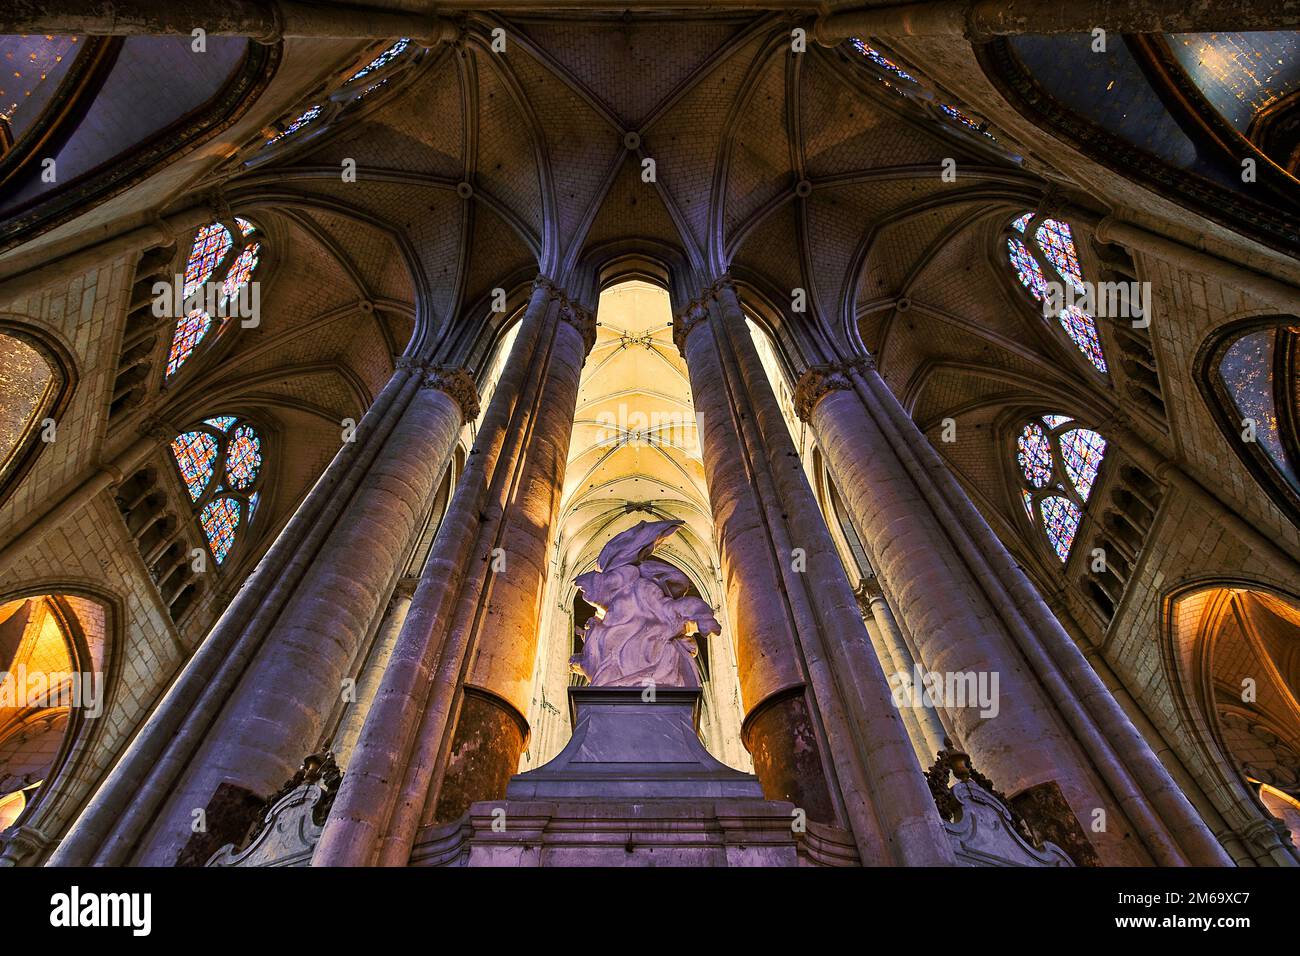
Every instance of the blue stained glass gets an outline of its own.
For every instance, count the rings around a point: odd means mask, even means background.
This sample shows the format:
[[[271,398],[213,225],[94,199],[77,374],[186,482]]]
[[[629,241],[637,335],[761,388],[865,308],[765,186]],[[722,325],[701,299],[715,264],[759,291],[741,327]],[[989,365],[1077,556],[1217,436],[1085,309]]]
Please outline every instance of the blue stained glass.
[[[205,432],[192,431],[181,434],[171,442],[171,450],[192,501],[198,500],[212,477],[217,449],[217,440]]]
[[[895,63],[873,48],[868,45],[860,39],[852,38],[850,43],[860,53],[884,70],[900,78],[915,82],[915,78],[906,72]]]
[[[1058,414],[1042,415],[1042,419],[1049,428],[1054,429],[1073,420],[1071,417]]]
[[[239,522],[239,509],[237,501],[230,498],[219,498],[212,501],[200,512],[199,519],[213,555],[219,565],[225,560],[234,542]]]
[[[322,105],[313,105],[292,122],[282,131],[267,141],[268,146],[295,133],[315,120],[322,112]]]
[[[1024,427],[1018,439],[1017,461],[1026,480],[1032,485],[1039,488],[1047,486],[1052,474],[1052,462],[1050,442],[1046,434],[1040,426],[1031,422]]]
[[[348,82],[358,80],[379,69],[398,56],[408,47],[410,42],[409,38],[402,38],[377,56],[368,64],[349,77]]]
[[[1059,437],[1062,458],[1067,474],[1081,498],[1086,501],[1096,480],[1107,445],[1106,441],[1097,432],[1083,428],[1076,428],[1066,432]]]
[[[1082,514],[1077,505],[1063,497],[1053,496],[1040,499],[1039,506],[1044,530],[1054,551],[1063,563],[1067,559],[1080,523]]]
[[[260,501],[260,491],[252,494],[249,499],[248,504],[248,521],[251,522]]]
[[[1032,522],[1034,518],[1033,500],[1030,492],[1022,489],[1021,492],[1022,499],[1028,518]]]
[[[1012,222],[1012,227],[1017,231],[1023,234],[1029,222],[1034,216],[1034,212],[1028,212]]]
[[[229,429],[236,419],[235,416],[218,416],[205,420],[205,423],[223,432]]]
[[[981,133],[991,139],[995,139],[985,128],[986,124],[981,124],[958,108],[948,104],[940,104],[940,108],[943,113],[954,120],[972,130]]]

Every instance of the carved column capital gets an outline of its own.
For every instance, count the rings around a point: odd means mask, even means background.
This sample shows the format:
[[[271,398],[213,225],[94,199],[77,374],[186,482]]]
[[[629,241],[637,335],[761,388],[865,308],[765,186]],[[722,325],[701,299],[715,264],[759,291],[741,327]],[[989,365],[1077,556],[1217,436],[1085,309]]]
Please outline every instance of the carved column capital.
[[[137,430],[142,436],[154,439],[161,445],[169,442],[177,436],[178,429],[160,417],[152,416],[141,420],[137,426]]]
[[[842,365],[811,365],[800,377],[796,385],[793,398],[796,414],[803,422],[810,422],[813,411],[820,399],[831,392],[838,390],[852,390],[852,385]]]
[[[533,290],[543,290],[551,300],[563,298],[563,294],[554,281],[544,274],[539,273],[533,281]]]
[[[715,279],[713,283],[700,292],[699,297],[700,301],[718,300],[725,291],[738,295],[733,278],[729,273],[725,273]]]
[[[573,301],[562,295],[559,316],[560,320],[568,324],[578,332],[584,341],[585,349],[589,352],[594,344],[596,336],[596,317],[594,311]]]
[[[36,855],[49,846],[50,840],[41,830],[28,826],[16,826],[7,830],[4,842],[0,851],[0,861],[11,866],[17,866]]]
[[[708,308],[706,303],[702,298],[697,298],[688,303],[673,319],[673,338],[680,352],[684,355],[687,338],[692,330],[708,318]]]
[[[421,384],[421,388],[430,388],[442,391],[451,397],[461,408],[464,423],[469,423],[479,416],[480,407],[477,389],[473,379],[465,369],[459,367],[439,366],[429,371]]]

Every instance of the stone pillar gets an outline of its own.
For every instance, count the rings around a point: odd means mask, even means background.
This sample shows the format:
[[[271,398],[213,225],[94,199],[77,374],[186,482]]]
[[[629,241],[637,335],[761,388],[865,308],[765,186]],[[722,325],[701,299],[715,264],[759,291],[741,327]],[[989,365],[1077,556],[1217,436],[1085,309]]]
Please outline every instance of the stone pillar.
[[[516,652],[527,654],[529,648],[520,645],[526,601],[509,605],[508,598],[528,593],[526,579],[545,567],[552,493],[558,496],[576,400],[577,374],[595,333],[590,313],[571,304],[549,280],[539,277],[520,325],[519,332],[425,566],[407,618],[313,858],[313,865],[405,864],[427,804],[435,805],[440,759],[449,752],[457,714],[471,708],[466,727],[493,723],[481,713],[508,715],[511,669],[497,640],[511,642]],[[483,666],[475,672],[490,687],[463,692],[482,635],[487,641]],[[494,782],[504,761],[497,759],[485,775],[465,774],[462,790]],[[498,582],[493,569],[493,549],[506,561]],[[527,684],[532,658],[517,664]],[[520,577],[513,587],[505,587],[514,566]],[[521,738],[523,731],[506,723],[505,732]],[[519,522],[540,521],[547,527],[522,527]],[[538,541],[543,542],[542,558],[533,556]]]
[[[418,579],[408,575],[399,580],[383,616],[373,647],[368,654],[357,687],[356,699],[346,711],[330,746],[340,766],[346,766],[361,730],[367,713],[376,695],[382,676],[406,618]]]
[[[746,710],[744,736],[767,797],[793,801],[812,818],[851,829],[865,865],[951,863],[952,857],[900,715],[890,702],[888,689],[841,562],[805,476],[731,283],[724,278],[707,290],[677,320],[676,337],[687,363],[700,428],[704,465],[725,583],[730,623],[736,637],[741,690]]]
[[[877,579],[873,576],[863,578],[856,593],[864,614],[874,623],[879,636],[876,646],[882,665],[891,668],[886,675],[894,681],[914,681],[914,659],[903,637]],[[908,726],[919,757],[927,761],[933,760],[934,756],[943,746],[946,731],[939,719],[936,709],[928,706],[917,706],[915,699],[909,699],[898,706]],[[890,683],[897,693],[899,684]]]
[[[930,446],[899,408],[896,416],[878,405],[893,398],[867,359],[851,365],[813,367],[802,377],[795,399],[801,416],[811,424],[857,527],[878,563],[876,569],[915,640],[923,669],[943,675],[980,674],[998,678],[997,715],[985,720],[977,707],[944,706],[955,732],[999,786],[1010,793],[1053,780],[1061,787],[1076,818],[1107,863],[1180,865],[1189,861],[1153,807],[1169,795],[1158,787],[1144,796],[1106,738],[1121,738],[1123,727],[1109,724],[1106,732],[1083,708],[1098,705],[1093,687],[1073,687],[1041,640],[1049,613],[1034,594],[1014,592],[1002,578],[1010,572],[980,554],[1003,550],[997,540],[976,544],[958,506],[949,514],[942,503],[961,491],[940,482],[934,463],[921,458]],[[1106,831],[1094,834],[1089,826],[1097,809],[1107,812]],[[1137,750],[1127,759],[1149,771]],[[1187,822],[1173,807],[1178,827]]]
[[[324,719],[339,698],[342,677],[389,595],[462,425],[477,415],[477,396],[472,380],[460,369],[435,369],[423,379],[371,467],[272,628],[177,783],[138,855],[144,865],[171,865],[191,834],[192,811],[207,806],[224,783],[261,798],[275,791],[292,774],[303,756],[317,749]]]
[[[567,302],[560,311],[527,445],[493,549],[492,574],[463,591],[454,630],[473,628],[472,650],[449,751],[441,759],[433,790],[438,800],[426,807],[425,822],[456,820],[474,801],[503,796],[509,777],[517,772],[528,734],[527,718],[539,638],[539,623],[555,522],[558,516],[582,368],[595,337],[595,317],[586,310]]]

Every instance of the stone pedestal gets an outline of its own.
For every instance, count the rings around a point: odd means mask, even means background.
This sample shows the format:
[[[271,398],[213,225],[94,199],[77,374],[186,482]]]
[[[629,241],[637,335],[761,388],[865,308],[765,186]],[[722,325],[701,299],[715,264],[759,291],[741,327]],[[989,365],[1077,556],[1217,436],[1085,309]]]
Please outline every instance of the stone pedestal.
[[[801,817],[790,802],[764,800],[757,777],[727,767],[708,754],[696,732],[701,690],[657,689],[652,697],[640,687],[570,688],[574,733],[564,751],[542,767],[512,777],[503,801],[479,801],[456,823],[422,828],[409,863],[414,866],[748,866],[849,865],[857,861],[850,835],[822,827],[811,851]]]
[[[581,799],[586,800],[645,800],[703,798],[764,798],[758,778],[727,767],[707,753],[696,731],[701,690],[656,688],[653,695],[639,687],[577,687],[568,689],[574,733],[562,752],[542,767],[512,777],[506,791],[507,800]]]

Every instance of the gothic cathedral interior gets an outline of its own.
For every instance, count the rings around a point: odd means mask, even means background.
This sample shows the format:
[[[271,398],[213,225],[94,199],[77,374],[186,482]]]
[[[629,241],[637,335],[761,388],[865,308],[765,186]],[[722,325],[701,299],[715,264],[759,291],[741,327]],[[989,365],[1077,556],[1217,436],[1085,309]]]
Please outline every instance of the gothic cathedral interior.
[[[7,0],[0,26],[0,867],[308,867],[312,866],[1297,867],[1300,857],[1300,7],[1280,0],[914,0],[501,0],[490,6],[458,0]]]

